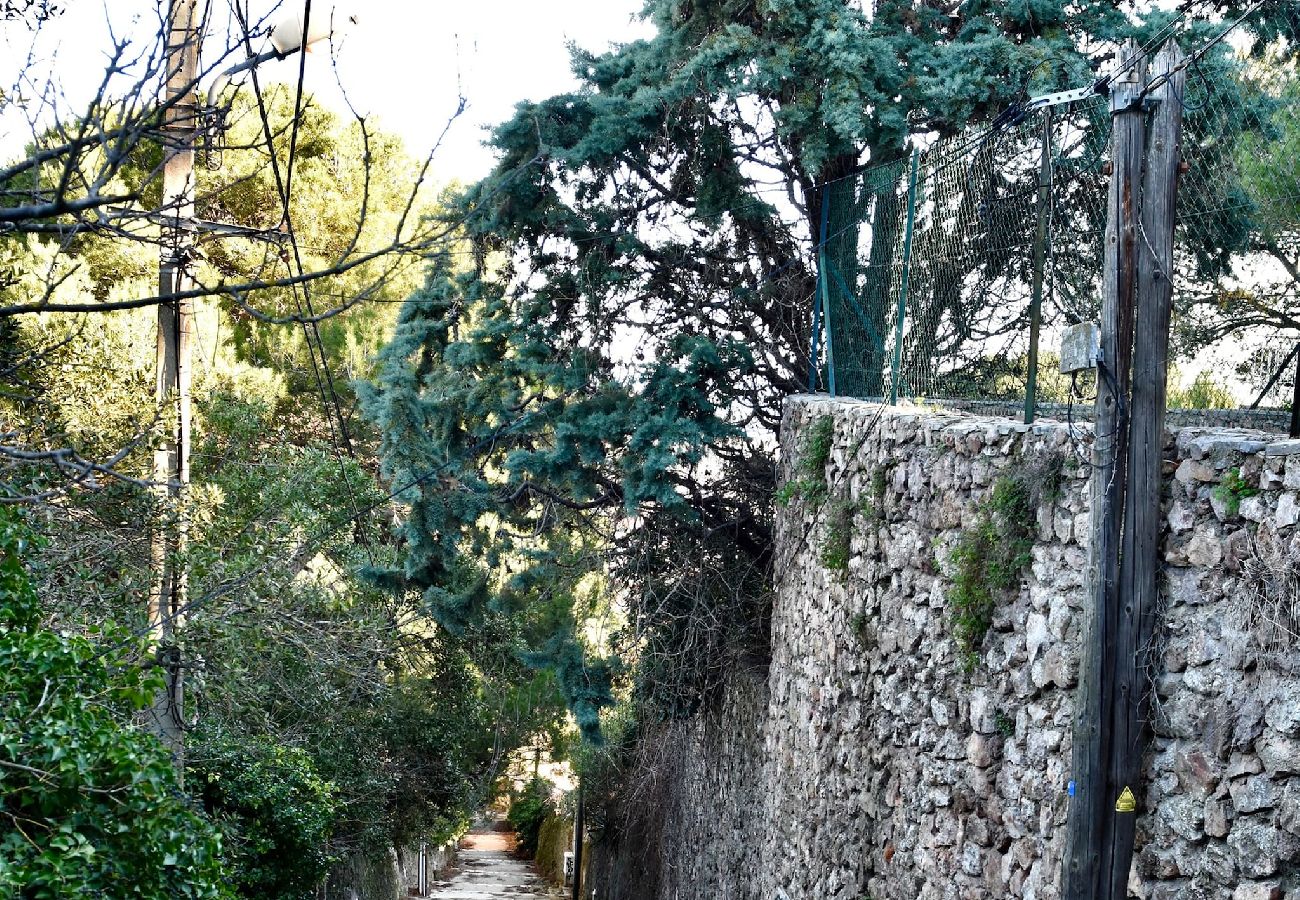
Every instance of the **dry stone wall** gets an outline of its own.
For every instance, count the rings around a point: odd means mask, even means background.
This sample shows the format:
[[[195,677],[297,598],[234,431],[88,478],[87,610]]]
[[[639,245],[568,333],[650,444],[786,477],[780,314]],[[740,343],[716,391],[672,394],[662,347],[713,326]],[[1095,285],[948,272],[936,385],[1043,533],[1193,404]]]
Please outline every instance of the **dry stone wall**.
[[[765,676],[739,675],[718,709],[660,732],[658,771],[673,773],[662,799],[655,869],[636,879],[638,893],[593,887],[599,897],[871,900],[1057,898],[1070,778],[1071,720],[1087,591],[1089,517],[1086,427],[1047,422],[1030,426],[964,414],[807,397],[789,400],[782,436],[786,480],[797,481],[804,444],[826,416],[833,421],[824,490],[801,490],[778,514],[779,555],[771,664]],[[1130,890],[1137,898],[1300,899],[1300,655],[1294,641],[1300,612],[1300,443],[1255,432],[1182,428],[1168,439],[1162,613],[1152,657],[1154,738],[1138,794],[1138,850]],[[950,597],[956,573],[955,547],[989,523],[989,497],[1005,478],[1029,489],[1028,555],[1009,589],[996,591],[991,624],[972,655],[958,646]],[[848,532],[847,554],[828,551]],[[606,858],[596,868],[612,872],[619,867]]]

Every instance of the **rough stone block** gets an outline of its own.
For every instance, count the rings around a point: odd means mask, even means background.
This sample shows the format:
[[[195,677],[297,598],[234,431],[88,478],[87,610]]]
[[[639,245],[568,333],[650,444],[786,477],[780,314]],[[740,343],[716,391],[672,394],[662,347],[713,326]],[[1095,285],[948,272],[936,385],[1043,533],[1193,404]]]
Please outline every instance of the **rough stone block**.
[[[1278,871],[1279,832],[1275,827],[1260,817],[1237,818],[1231,829],[1228,840],[1237,867],[1244,876],[1256,879],[1267,878]]]
[[[1296,525],[1300,518],[1300,502],[1294,493],[1287,492],[1280,495],[1274,519],[1275,525],[1279,528],[1286,528]]]
[[[1271,882],[1257,882],[1238,885],[1232,895],[1232,900],[1282,900],[1283,895],[1281,887],[1277,881]]]
[[[1247,814],[1271,809],[1277,804],[1280,794],[1280,786],[1270,778],[1265,776],[1251,776],[1230,782],[1229,791],[1235,811],[1239,814]]]
[[[1271,736],[1258,742],[1256,749],[1265,771],[1272,775],[1300,775],[1300,739],[1280,736]]]

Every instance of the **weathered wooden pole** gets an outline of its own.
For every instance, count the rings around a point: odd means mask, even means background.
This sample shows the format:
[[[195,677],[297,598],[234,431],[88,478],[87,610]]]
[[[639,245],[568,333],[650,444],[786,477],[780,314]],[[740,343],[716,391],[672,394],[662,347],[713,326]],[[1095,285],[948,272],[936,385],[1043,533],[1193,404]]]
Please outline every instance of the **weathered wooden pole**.
[[[1127,483],[1121,547],[1119,604],[1115,633],[1115,677],[1111,719],[1110,767],[1117,792],[1108,847],[1103,850],[1102,868],[1109,876],[1106,897],[1125,898],[1134,845],[1136,819],[1145,791],[1141,782],[1142,757],[1148,737],[1150,647],[1157,607],[1160,519],[1168,351],[1172,296],[1173,250],[1183,97],[1186,77],[1179,48],[1171,40],[1155,57],[1150,72],[1150,89],[1143,101],[1154,104],[1148,131],[1137,246],[1136,310]]]
[[[1111,174],[1103,267],[1101,339],[1102,359],[1099,363],[1091,479],[1090,605],[1084,615],[1084,644],[1074,711],[1071,782],[1063,876],[1063,900],[1100,900],[1103,896],[1102,857],[1116,800],[1109,771],[1109,712],[1112,700],[1119,556],[1127,456],[1127,401],[1132,344],[1139,186],[1145,130],[1141,99],[1144,66],[1134,42],[1128,41],[1121,54],[1121,72],[1109,85],[1112,120]]]
[[[1293,396],[1290,421],[1289,426],[1289,436],[1293,438],[1300,438],[1300,355],[1298,355],[1296,365],[1295,378],[1293,388]]]
[[[151,536],[151,583],[147,613],[151,640],[164,673],[165,687],[151,708],[150,726],[171,753],[179,779],[183,771],[183,706],[184,680],[177,634],[188,599],[188,573],[184,559],[188,538],[188,491],[190,471],[193,300],[185,298],[168,300],[158,305],[155,399],[168,427],[163,445],[154,450],[153,471],[158,511]],[[198,125],[196,86],[205,0],[171,0],[166,27],[166,106],[163,118],[163,164],[160,235],[159,292],[164,298],[192,287],[193,230],[186,224],[193,220],[195,201],[194,157]]]

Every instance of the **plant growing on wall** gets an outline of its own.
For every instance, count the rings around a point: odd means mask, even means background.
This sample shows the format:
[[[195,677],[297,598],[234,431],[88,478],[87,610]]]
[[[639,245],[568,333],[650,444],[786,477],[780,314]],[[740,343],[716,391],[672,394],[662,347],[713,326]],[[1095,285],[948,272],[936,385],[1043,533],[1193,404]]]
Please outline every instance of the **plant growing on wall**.
[[[794,473],[795,477],[785,483],[778,493],[777,500],[782,507],[797,499],[802,499],[811,506],[817,507],[826,499],[828,488],[825,469],[829,459],[834,436],[834,420],[830,415],[818,417],[808,429]]]
[[[1228,469],[1221,478],[1220,482],[1212,491],[1213,496],[1224,504],[1226,515],[1230,518],[1239,515],[1242,501],[1247,498],[1258,495],[1259,489],[1250,484],[1243,476],[1240,468]]]
[[[952,585],[947,596],[953,615],[953,631],[965,668],[973,669],[978,660],[979,649],[992,623],[998,598],[1018,585],[1021,571],[1031,560],[1035,514],[1033,498],[1026,476],[1006,476],[996,482],[989,497],[979,505],[976,523],[962,533],[951,553],[950,560],[955,569]]]

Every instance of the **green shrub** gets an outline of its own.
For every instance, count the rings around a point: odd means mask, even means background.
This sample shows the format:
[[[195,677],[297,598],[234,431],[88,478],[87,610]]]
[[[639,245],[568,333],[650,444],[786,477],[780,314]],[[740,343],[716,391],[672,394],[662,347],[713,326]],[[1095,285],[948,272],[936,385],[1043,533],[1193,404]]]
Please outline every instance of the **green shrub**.
[[[238,738],[226,736],[195,747],[192,754],[191,777],[210,814],[221,823],[229,841],[233,879],[242,897],[285,899],[307,896],[335,860],[328,850],[336,809],[335,788],[320,777],[310,756],[301,749],[279,745],[266,738]]]
[[[542,824],[547,817],[554,814],[554,809],[550,799],[552,788],[551,782],[541,778],[533,778],[520,793],[514,796],[506,819],[517,835],[517,852],[531,859],[536,856]]]
[[[157,740],[132,723],[150,703],[162,685],[154,672],[146,673],[128,657],[132,641],[117,633],[101,633],[103,647],[39,627],[39,605],[22,561],[33,545],[33,537],[12,508],[0,506],[0,896],[39,900],[70,897],[207,898],[230,897],[221,860],[222,845],[219,831],[187,804],[177,785],[169,754]]]

